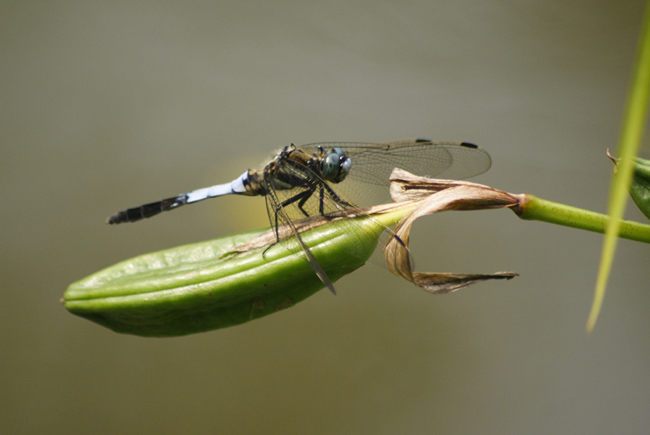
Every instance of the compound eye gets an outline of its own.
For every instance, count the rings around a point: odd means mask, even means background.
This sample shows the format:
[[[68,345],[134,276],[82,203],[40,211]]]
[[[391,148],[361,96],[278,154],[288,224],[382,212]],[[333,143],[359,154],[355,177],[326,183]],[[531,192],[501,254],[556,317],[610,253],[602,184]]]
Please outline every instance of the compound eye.
[[[334,181],[338,177],[339,171],[339,166],[340,158],[338,154],[334,152],[331,152],[324,158],[321,169],[322,175],[324,179],[330,181]]]
[[[351,166],[351,161],[349,158],[345,157],[341,160],[340,165],[340,169],[338,177],[338,182],[343,181],[347,176],[350,172]]]

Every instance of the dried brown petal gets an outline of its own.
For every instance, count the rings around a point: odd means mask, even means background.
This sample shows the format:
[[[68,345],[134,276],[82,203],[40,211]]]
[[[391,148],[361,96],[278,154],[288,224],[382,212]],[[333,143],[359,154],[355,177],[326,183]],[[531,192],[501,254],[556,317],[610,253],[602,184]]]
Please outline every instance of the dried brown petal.
[[[510,272],[499,272],[491,275],[479,274],[427,273],[414,273],[408,249],[411,225],[420,217],[439,212],[450,210],[471,210],[504,208],[518,205],[518,199],[509,193],[478,184],[464,181],[431,179],[415,176],[400,169],[395,169],[391,175],[391,194],[394,200],[412,202],[412,211],[400,221],[395,231],[398,238],[392,237],[386,246],[384,252],[385,259],[391,272],[408,280],[432,293],[446,293],[457,290],[475,282],[491,279],[510,279],[518,274]]]

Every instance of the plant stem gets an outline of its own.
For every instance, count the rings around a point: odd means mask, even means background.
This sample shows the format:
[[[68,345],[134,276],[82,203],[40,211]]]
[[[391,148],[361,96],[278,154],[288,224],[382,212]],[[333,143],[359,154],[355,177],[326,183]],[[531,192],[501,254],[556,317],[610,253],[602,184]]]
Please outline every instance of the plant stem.
[[[520,195],[521,200],[518,206],[514,211],[520,218],[528,220],[537,220],[556,224],[600,233],[604,233],[611,218],[604,214],[594,212],[546,200],[530,195]],[[622,220],[620,224],[620,228],[619,237],[642,242],[650,243],[650,225],[643,224],[631,221]]]

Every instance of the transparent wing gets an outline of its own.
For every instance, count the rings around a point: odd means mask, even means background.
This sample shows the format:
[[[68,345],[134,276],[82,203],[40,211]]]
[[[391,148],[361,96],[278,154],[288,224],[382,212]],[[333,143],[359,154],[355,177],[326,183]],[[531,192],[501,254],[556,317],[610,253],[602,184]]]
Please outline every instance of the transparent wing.
[[[371,205],[389,198],[388,188],[390,172],[397,167],[422,176],[457,179],[469,178],[485,172],[491,167],[491,160],[488,153],[475,145],[464,142],[434,142],[423,139],[416,139],[382,143],[329,142],[304,145],[299,148],[310,154],[317,152],[320,146],[326,150],[336,147],[341,148],[351,160],[351,170],[347,178],[334,187],[337,191],[360,206]]]
[[[330,291],[335,294],[335,290],[327,275],[303,240],[301,235],[296,229],[294,221],[312,216],[329,214],[336,211],[340,212],[352,207],[352,205],[342,201],[328,185],[309,168],[296,162],[290,162],[286,160],[277,160],[277,166],[275,172],[265,171],[263,180],[268,217],[272,228],[274,228],[278,243],[291,252],[298,254],[302,251],[306,259],[310,264],[314,272]],[[282,189],[275,186],[279,183],[273,178],[280,173],[284,180],[289,180],[294,187],[290,189]]]
[[[335,147],[341,148],[352,161],[352,170],[349,177],[363,182],[379,184],[388,184],[388,177],[393,168],[398,167],[418,175],[432,177],[459,179],[469,178],[483,173],[491,167],[491,160],[487,152],[475,145],[464,142],[434,142],[422,139],[382,143],[359,143],[349,142],[339,143],[335,142],[310,144],[299,147],[310,153],[316,152],[319,146],[328,149]]]
[[[286,214],[290,207],[283,207],[272,184],[269,184],[266,199],[267,211],[273,228],[274,228],[277,239],[279,243],[291,252],[298,254],[301,250],[303,252],[307,261],[316,275],[327,288],[334,294],[337,294],[332,283],[324,270],[303,240],[301,235],[297,230],[291,218]],[[281,235],[280,228],[282,226],[289,228],[287,235]]]

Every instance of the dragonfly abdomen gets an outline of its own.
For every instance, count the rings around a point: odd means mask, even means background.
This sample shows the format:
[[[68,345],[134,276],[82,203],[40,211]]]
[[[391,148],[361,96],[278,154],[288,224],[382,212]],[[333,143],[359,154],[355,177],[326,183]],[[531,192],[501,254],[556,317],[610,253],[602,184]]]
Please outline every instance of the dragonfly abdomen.
[[[187,204],[204,200],[209,198],[231,194],[248,195],[261,195],[265,194],[258,181],[259,175],[254,171],[247,170],[242,175],[231,182],[206,188],[196,190],[162,200],[121,211],[111,216],[107,220],[107,224],[117,224],[125,222],[135,222],[181,206]]]
[[[107,220],[107,224],[117,224],[125,222],[134,222],[151,217],[165,211],[178,207],[187,203],[187,194],[184,194],[169,198],[163,200],[147,204],[121,211],[111,216]]]

